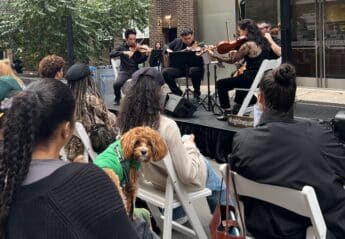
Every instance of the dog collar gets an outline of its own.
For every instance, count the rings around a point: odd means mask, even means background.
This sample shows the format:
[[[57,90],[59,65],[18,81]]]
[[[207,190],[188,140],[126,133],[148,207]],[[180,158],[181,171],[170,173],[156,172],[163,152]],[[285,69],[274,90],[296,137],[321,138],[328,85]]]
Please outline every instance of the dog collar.
[[[140,166],[140,162],[139,162],[136,160],[128,159],[130,160],[125,160],[124,155],[123,149],[121,143],[120,139],[116,140],[114,145],[114,149],[119,157],[119,160],[121,164],[126,164],[124,165],[128,168],[132,167],[136,169],[137,170],[139,170]]]

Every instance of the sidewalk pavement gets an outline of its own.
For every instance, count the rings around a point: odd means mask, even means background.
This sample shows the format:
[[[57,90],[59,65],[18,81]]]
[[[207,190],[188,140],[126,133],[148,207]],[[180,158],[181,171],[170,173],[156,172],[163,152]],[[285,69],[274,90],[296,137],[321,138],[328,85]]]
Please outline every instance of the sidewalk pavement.
[[[333,89],[317,88],[301,87],[297,87],[296,98],[296,102],[299,101],[305,101],[310,102],[321,103],[340,104],[345,105],[345,90],[339,89]],[[201,87],[202,94],[207,94],[207,86],[203,85]],[[211,85],[211,91],[213,94],[214,90],[214,85]],[[230,95],[234,93],[232,92],[231,91]]]

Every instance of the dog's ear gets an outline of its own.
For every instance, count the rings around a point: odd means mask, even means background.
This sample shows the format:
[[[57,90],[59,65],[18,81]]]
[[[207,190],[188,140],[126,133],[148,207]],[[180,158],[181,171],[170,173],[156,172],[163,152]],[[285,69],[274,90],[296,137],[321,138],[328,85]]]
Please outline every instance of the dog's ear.
[[[131,130],[127,132],[121,137],[121,143],[124,154],[124,158],[126,159],[130,159],[132,157],[134,150],[136,138],[137,138],[136,135],[133,130]]]
[[[153,130],[151,130],[151,132],[149,136],[149,140],[151,141],[152,146],[153,160],[156,161],[163,159],[166,155],[168,150],[167,147],[167,146],[163,139],[157,131]]]

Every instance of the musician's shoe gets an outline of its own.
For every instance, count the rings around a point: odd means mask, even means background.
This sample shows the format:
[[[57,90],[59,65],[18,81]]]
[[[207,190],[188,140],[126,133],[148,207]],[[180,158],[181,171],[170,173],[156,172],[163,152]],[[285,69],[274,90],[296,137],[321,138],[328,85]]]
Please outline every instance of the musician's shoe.
[[[229,117],[229,116],[233,114],[232,111],[233,110],[225,110],[221,116],[216,117],[217,119],[218,120],[223,121],[227,121]]]
[[[116,97],[114,101],[114,105],[120,105],[120,102],[121,98],[120,97]]]
[[[241,104],[239,104],[235,103],[232,109],[232,114],[237,114],[239,111],[241,107]]]

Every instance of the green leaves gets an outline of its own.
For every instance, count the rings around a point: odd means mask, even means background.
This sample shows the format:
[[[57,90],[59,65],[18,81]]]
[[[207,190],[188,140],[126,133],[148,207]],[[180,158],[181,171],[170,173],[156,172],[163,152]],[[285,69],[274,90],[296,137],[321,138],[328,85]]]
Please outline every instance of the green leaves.
[[[102,62],[102,54],[107,56],[107,50],[112,47],[114,37],[122,37],[123,30],[129,27],[137,27],[144,30],[148,23],[148,18],[149,0],[142,0],[138,1],[128,0],[33,0],[12,0],[7,2],[0,1],[0,9],[6,9],[5,14],[0,14],[0,47],[7,47],[13,49],[22,60],[27,63],[27,68],[36,69],[39,61],[45,55],[54,53],[63,56],[66,60],[67,54],[67,50],[66,43],[67,39],[66,16],[71,15],[73,19],[74,43],[74,48],[75,60],[87,62],[91,61],[96,64]],[[109,61],[106,57],[104,61]]]

